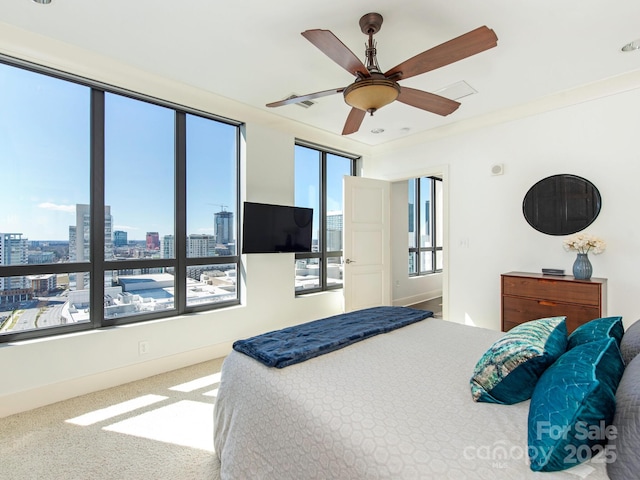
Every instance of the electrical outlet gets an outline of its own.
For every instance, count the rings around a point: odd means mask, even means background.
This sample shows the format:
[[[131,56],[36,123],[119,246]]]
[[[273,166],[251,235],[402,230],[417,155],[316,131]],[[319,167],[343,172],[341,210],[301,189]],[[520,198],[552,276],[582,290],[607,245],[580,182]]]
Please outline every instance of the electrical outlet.
[[[150,350],[150,346],[148,341],[140,341],[138,346],[139,354],[140,355],[144,355],[148,354]]]

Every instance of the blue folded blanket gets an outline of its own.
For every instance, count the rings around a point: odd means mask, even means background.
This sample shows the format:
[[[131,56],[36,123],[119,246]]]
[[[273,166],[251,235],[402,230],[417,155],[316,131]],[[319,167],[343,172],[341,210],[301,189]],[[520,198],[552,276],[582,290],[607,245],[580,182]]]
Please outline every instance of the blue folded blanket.
[[[385,306],[366,309],[338,315],[290,327],[237,341],[233,345],[234,349],[251,357],[270,367],[283,368],[347,346],[364,339],[402,327],[433,316],[433,312],[405,307],[394,307]]]

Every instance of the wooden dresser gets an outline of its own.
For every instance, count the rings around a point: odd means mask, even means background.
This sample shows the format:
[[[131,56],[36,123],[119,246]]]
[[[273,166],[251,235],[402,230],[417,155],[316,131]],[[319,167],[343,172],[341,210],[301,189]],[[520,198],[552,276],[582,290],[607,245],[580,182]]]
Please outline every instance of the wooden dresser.
[[[501,308],[502,330],[506,331],[523,322],[535,319],[556,316],[566,316],[567,329],[569,333],[582,324],[590,320],[606,316],[606,293],[607,279],[601,278],[592,278],[588,280],[577,280],[570,276],[552,276],[532,273],[518,272],[510,272],[501,275]]]

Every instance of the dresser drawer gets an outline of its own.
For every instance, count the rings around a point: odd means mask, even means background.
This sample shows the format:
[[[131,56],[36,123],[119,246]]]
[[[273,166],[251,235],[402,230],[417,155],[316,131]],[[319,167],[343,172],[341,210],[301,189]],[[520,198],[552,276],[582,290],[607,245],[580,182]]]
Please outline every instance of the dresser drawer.
[[[553,302],[561,302],[585,305],[599,306],[600,302],[600,284],[596,283],[569,281],[558,279],[548,278],[531,278],[505,275],[503,277],[502,291],[503,295],[510,295],[535,299],[544,299]]]
[[[570,333],[580,325],[590,320],[600,317],[600,308],[586,305],[581,305],[562,303],[546,300],[537,300],[522,298],[505,296],[502,300],[502,306],[503,330],[506,331],[518,324],[535,319],[557,316],[566,316],[566,322],[568,333]]]

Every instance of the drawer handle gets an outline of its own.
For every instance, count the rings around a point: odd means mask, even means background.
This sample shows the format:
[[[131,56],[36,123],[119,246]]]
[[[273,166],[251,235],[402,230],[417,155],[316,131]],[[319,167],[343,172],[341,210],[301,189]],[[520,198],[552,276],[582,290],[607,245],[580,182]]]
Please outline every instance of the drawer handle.
[[[557,303],[552,302],[548,301],[538,301],[539,304],[545,306],[550,306],[552,307],[557,306]]]

